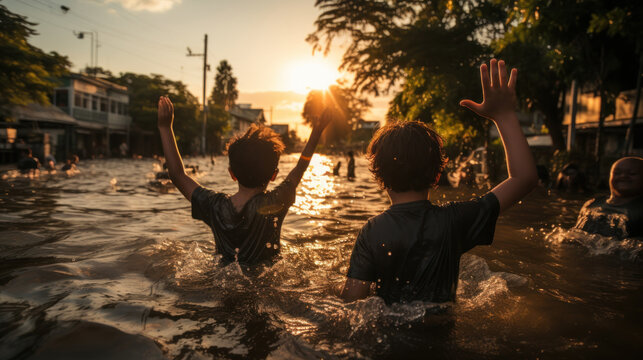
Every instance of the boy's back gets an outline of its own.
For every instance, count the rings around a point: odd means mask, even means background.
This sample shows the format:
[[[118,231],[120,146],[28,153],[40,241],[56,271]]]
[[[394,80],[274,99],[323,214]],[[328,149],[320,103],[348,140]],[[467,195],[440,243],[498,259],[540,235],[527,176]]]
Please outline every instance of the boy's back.
[[[408,302],[416,300],[436,302],[454,301],[457,286],[460,255],[478,245],[491,244],[499,209],[498,199],[490,193],[480,199],[437,206],[432,204],[427,200],[395,204],[379,215],[369,220],[359,233],[351,259],[347,276],[354,279],[375,282],[377,295],[383,298],[387,304],[398,302]]]
[[[515,89],[517,70],[513,69],[509,78],[504,62],[491,59],[489,70],[485,63],[480,68],[483,102],[477,103],[464,99],[460,104],[493,121],[497,127],[505,148],[509,177],[480,199],[437,207],[428,203],[429,193],[438,183],[446,161],[440,136],[425,124],[418,122],[390,122],[376,132],[367,150],[371,172],[390,198],[392,205],[387,211],[370,220],[360,233],[354,247],[346,282],[340,295],[348,302],[369,296],[371,284],[387,303],[417,300],[439,302],[455,300],[461,254],[479,244],[491,244],[498,214],[518,201],[533,189],[537,181],[536,167],[515,113]]]
[[[296,185],[285,179],[281,184],[271,191],[259,193],[248,200],[240,211],[235,208],[229,195],[199,187],[194,190],[191,201],[193,218],[204,221],[212,230],[217,250],[223,257],[224,261],[238,261],[242,263],[255,263],[269,259],[279,253],[279,242],[281,226],[289,207],[294,203],[296,195]]]
[[[279,158],[285,147],[278,134],[268,128],[254,124],[243,134],[232,139],[228,144],[229,172],[232,179],[237,182],[239,190],[231,196],[203,188],[193,179],[187,175],[173,134],[174,108],[168,97],[163,96],[159,99],[158,116],[158,126],[170,179],[177,188],[192,204],[192,216],[207,223],[213,231],[217,252],[222,254],[224,260],[251,264],[271,258],[279,252],[279,242],[281,226],[288,209],[295,202],[295,190],[308,166],[317,144],[325,127],[341,113],[333,109],[333,104],[326,104],[322,113],[314,119],[312,131],[296,165],[277,188],[266,193],[267,184],[277,178]]]

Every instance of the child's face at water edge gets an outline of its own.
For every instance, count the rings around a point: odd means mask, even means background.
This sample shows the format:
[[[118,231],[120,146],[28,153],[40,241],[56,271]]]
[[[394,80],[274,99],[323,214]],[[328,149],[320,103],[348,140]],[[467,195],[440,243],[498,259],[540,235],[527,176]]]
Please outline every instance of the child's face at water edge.
[[[624,160],[616,162],[611,170],[610,177],[610,188],[612,195],[623,197],[631,197],[643,194],[643,168],[639,161],[631,160]]]

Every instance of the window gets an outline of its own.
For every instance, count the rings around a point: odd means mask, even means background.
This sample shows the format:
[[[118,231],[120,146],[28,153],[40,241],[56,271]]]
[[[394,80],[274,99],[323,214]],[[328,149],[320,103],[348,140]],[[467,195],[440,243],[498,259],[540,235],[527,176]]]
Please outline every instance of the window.
[[[116,112],[116,101],[112,100],[110,102],[110,113],[111,113],[115,114]]]
[[[90,95],[84,94],[83,95],[83,105],[82,107],[86,109],[90,109]]]
[[[118,114],[122,115],[123,113],[123,103],[120,102],[119,101],[117,106],[118,108]]]
[[[91,108],[93,111],[97,111],[98,109],[98,98],[95,96],[91,96],[91,104],[92,104]]]
[[[55,105],[59,107],[68,107],[69,105],[69,94],[67,89],[60,89],[55,91]]]
[[[103,112],[107,112],[108,105],[108,101],[107,98],[102,98],[101,96],[100,101],[100,111]]]
[[[128,115],[129,107],[128,109],[128,104],[124,104],[123,107],[123,115]]]
[[[83,107],[83,98],[82,93],[76,92],[74,95],[74,106],[77,107]]]

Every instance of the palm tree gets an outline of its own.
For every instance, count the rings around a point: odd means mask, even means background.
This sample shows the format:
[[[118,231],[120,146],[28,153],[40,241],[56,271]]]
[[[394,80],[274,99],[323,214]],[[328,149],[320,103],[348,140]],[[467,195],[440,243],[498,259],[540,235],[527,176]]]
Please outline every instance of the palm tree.
[[[226,111],[233,107],[238,96],[238,91],[236,87],[237,83],[237,79],[232,75],[232,67],[226,60],[222,60],[217,68],[217,72],[215,76],[215,85],[210,97],[213,103],[223,107]]]

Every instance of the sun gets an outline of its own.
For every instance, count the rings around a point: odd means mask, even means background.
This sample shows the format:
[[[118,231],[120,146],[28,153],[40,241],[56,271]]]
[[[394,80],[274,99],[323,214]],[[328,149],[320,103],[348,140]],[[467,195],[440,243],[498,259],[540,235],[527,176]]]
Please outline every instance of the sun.
[[[289,64],[286,70],[286,75],[287,87],[289,90],[304,94],[312,90],[322,90],[326,89],[331,85],[335,83],[340,76],[339,72],[325,60],[320,58],[313,58],[306,60],[300,60]]]

